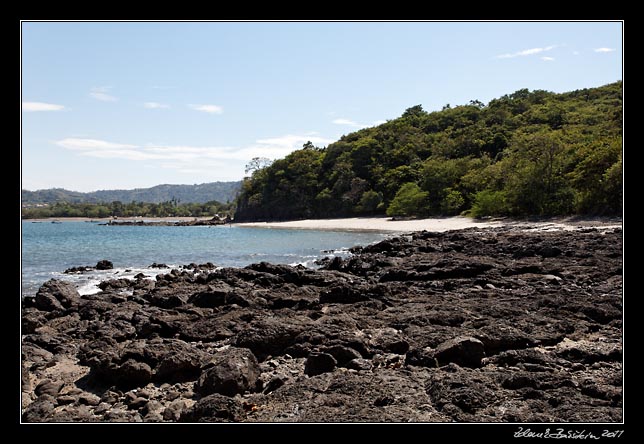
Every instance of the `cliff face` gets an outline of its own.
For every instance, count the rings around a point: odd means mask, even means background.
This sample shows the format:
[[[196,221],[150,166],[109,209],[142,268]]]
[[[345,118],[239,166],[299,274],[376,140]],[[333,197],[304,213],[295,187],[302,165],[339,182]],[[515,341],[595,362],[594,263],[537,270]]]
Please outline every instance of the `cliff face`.
[[[48,281],[35,297],[24,301],[22,335],[23,421],[309,421],[614,422],[622,420],[622,233],[620,229],[544,232],[506,228],[435,233],[419,232],[356,249],[352,258],[326,260],[318,270],[260,263],[239,269],[215,269],[212,264],[192,265],[162,273],[155,279],[115,279],[101,283],[102,293],[80,297],[74,288],[59,281]]]

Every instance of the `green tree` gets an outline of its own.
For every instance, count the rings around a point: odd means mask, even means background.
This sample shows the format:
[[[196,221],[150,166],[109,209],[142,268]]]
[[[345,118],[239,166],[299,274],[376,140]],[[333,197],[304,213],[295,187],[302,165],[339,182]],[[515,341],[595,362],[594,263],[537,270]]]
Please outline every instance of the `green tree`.
[[[421,190],[419,186],[415,183],[406,183],[400,188],[395,197],[387,209],[386,215],[391,216],[401,216],[405,217],[414,216],[420,216],[426,214],[428,209],[428,193]]]

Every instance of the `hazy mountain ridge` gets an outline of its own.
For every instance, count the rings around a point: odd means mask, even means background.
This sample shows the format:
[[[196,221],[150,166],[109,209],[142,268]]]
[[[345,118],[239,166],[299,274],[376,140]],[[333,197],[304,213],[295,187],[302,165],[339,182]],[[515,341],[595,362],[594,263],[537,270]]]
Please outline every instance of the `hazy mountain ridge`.
[[[158,203],[175,199],[183,203],[203,203],[215,200],[224,203],[234,200],[241,186],[240,180],[230,182],[217,182],[187,185],[163,184],[148,188],[138,188],[130,190],[117,189],[113,190],[100,190],[86,193],[56,188],[34,191],[22,190],[22,205],[51,204],[58,202],[79,203],[92,203],[120,201],[124,203],[135,201],[139,202]]]

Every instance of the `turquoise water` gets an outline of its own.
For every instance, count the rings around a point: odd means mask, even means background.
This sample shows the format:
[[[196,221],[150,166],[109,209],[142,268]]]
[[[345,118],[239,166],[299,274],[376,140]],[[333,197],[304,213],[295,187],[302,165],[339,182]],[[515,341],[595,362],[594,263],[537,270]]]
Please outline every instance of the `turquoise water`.
[[[185,227],[163,226],[108,226],[87,222],[37,223],[22,221],[22,295],[33,295],[43,282],[53,277],[69,280],[75,283],[81,293],[91,293],[97,291],[96,282],[111,277],[130,277],[140,271],[152,277],[163,271],[147,267],[154,262],[175,266],[185,264],[211,262],[218,266],[242,266],[261,261],[284,264],[301,264],[312,267],[315,260],[328,255],[347,255],[346,249],[356,245],[366,245],[380,240],[392,234],[379,233],[248,228],[232,226],[201,226]],[[66,275],[61,272],[72,266],[95,265],[101,258],[114,262],[114,270],[93,272],[80,275]]]

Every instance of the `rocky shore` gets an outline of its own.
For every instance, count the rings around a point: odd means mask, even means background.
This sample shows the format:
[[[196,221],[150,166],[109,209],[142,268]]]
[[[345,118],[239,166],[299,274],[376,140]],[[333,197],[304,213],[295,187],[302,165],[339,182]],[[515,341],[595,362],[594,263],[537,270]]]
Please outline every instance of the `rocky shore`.
[[[101,225],[116,226],[214,226],[230,224],[232,220],[228,218],[197,219],[196,219],[192,220],[168,221],[166,220],[156,221],[138,220],[119,220],[113,219]]]
[[[619,228],[548,232],[502,227],[443,232],[415,232],[355,250],[352,258],[325,260],[319,270],[261,263],[238,269],[191,264],[176,270],[160,269],[157,278],[113,279],[100,283],[101,293],[81,296],[71,284],[54,280],[46,282],[35,297],[24,299],[22,317],[22,419],[26,422],[108,421],[125,422],[157,421],[314,422],[617,422],[622,420],[622,232]]]

